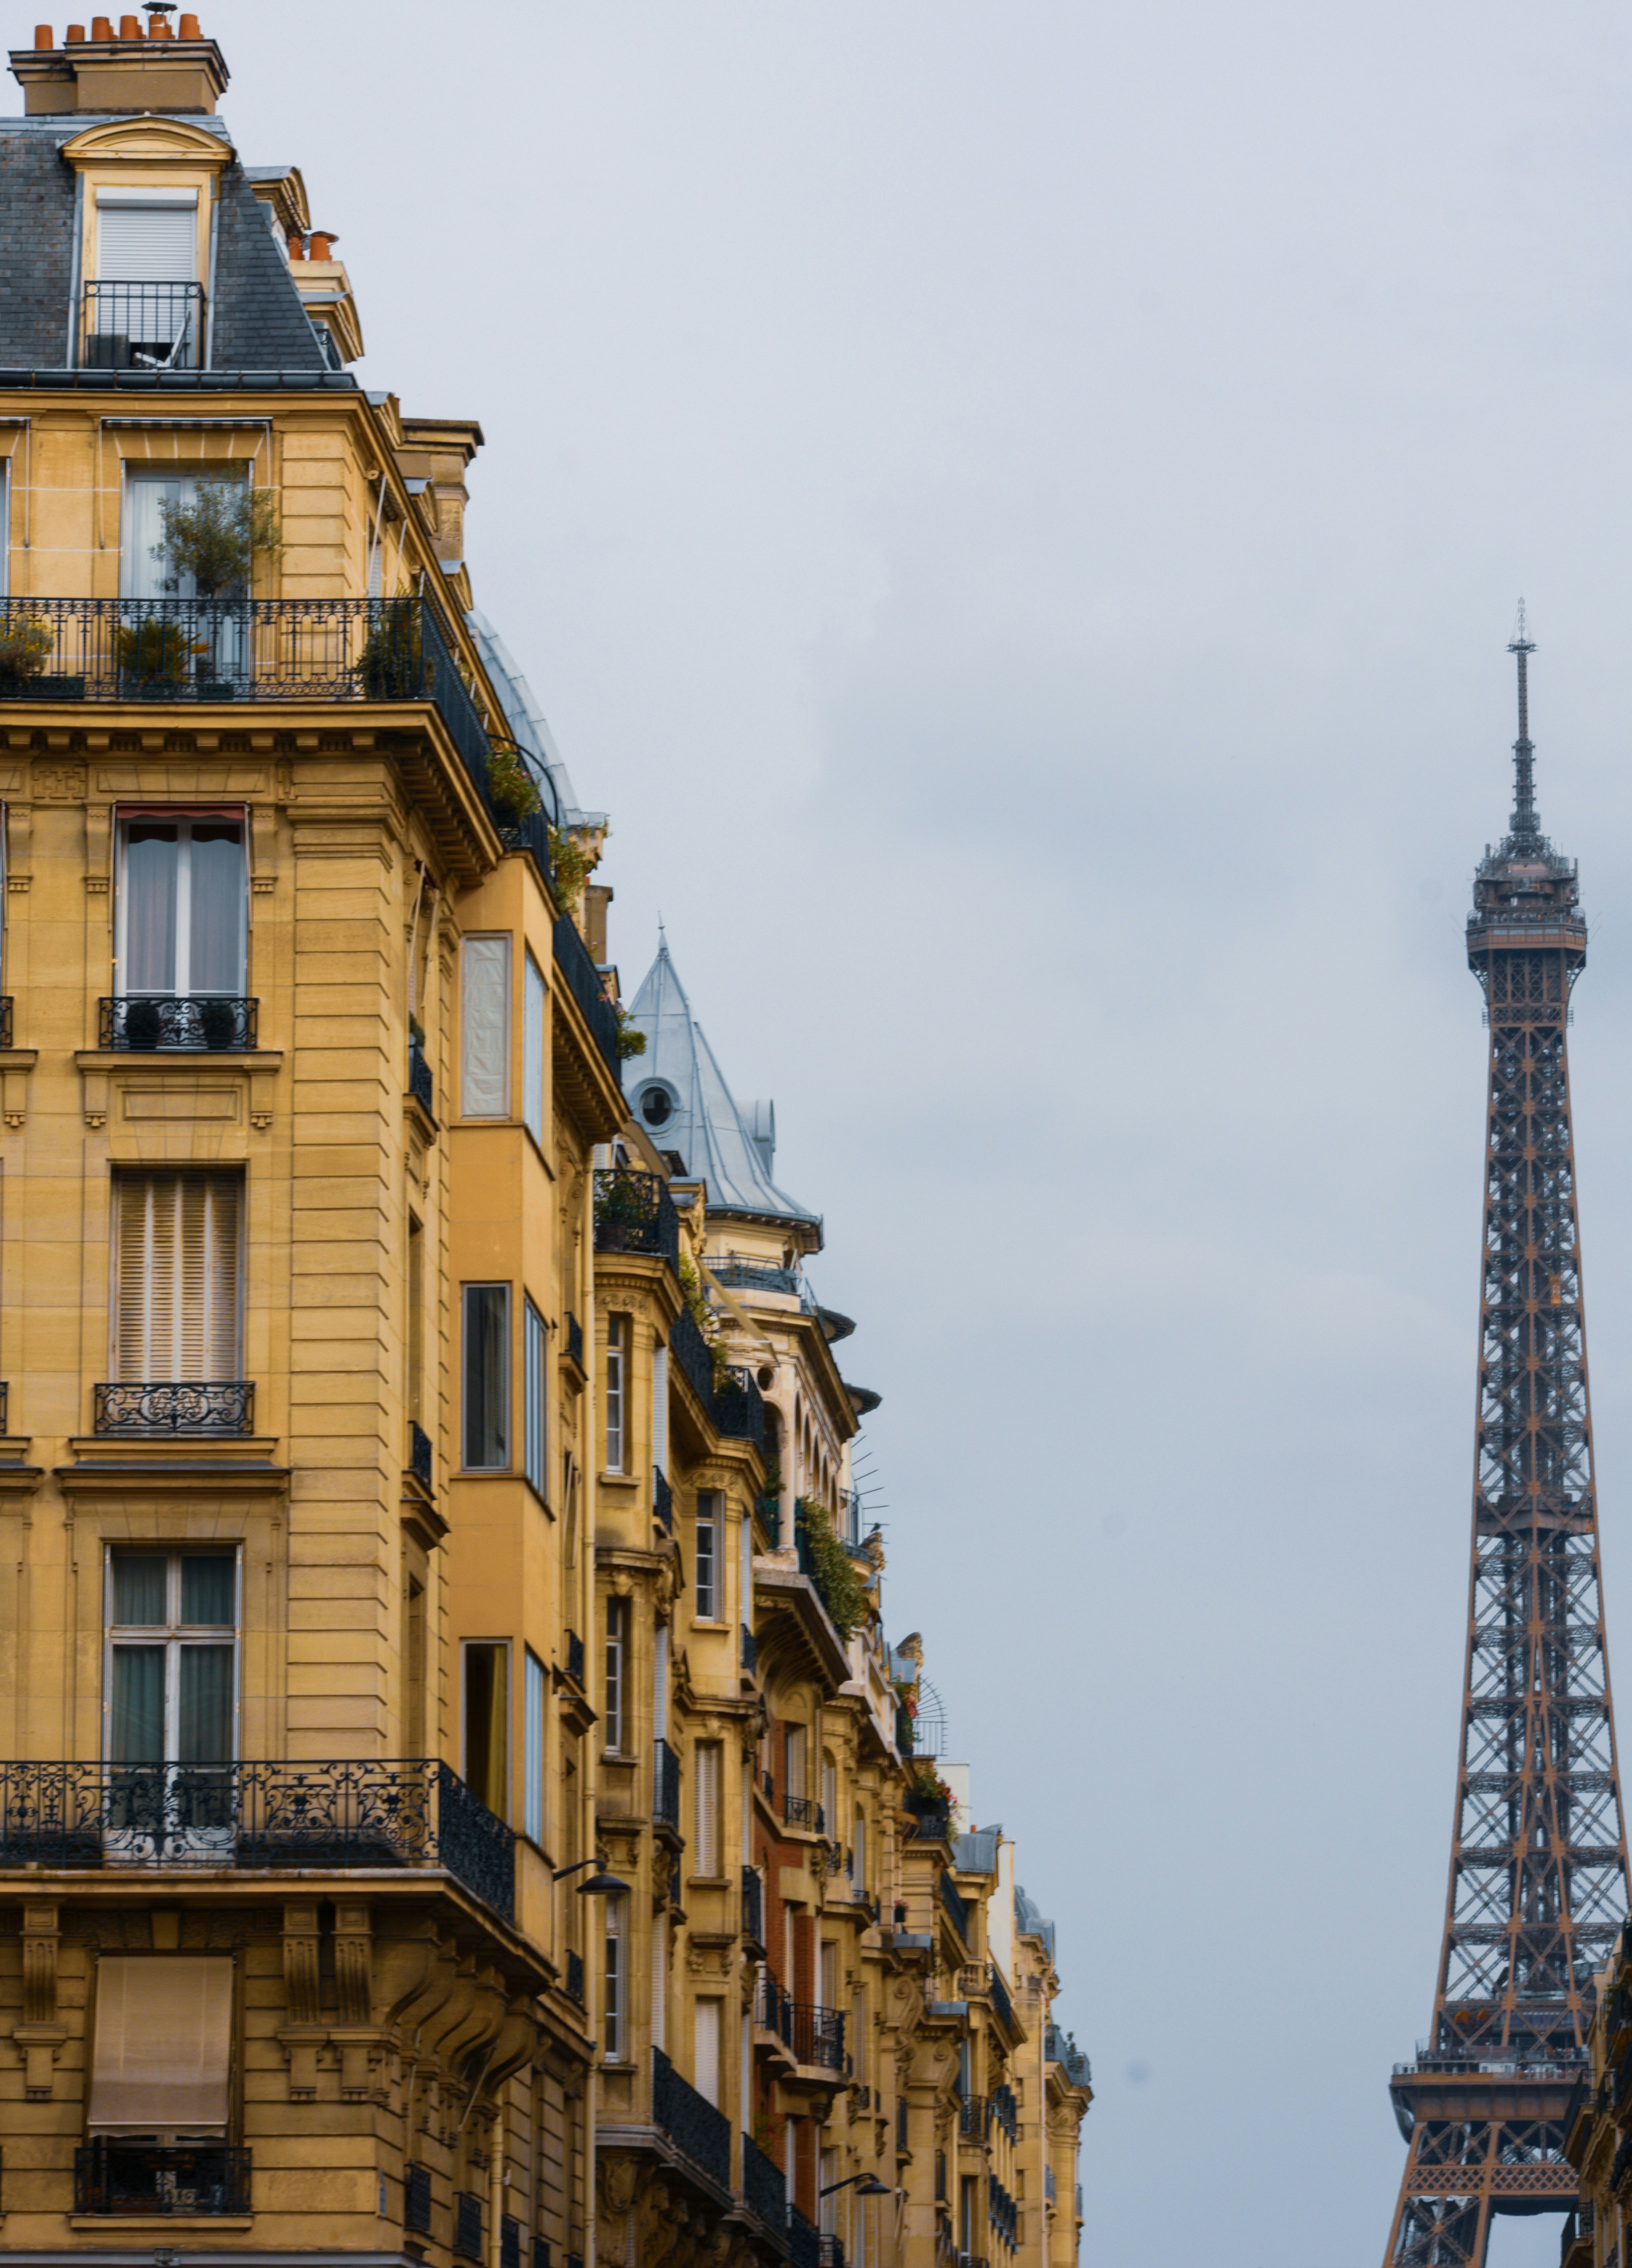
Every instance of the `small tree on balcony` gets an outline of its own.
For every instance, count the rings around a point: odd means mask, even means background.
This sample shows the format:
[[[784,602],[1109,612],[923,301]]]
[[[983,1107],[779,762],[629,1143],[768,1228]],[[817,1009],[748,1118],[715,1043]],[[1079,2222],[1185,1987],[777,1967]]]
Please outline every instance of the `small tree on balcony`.
[[[282,555],[282,535],[275,498],[269,489],[255,489],[248,482],[224,479],[200,482],[191,499],[179,503],[165,497],[159,506],[163,533],[151,555],[166,571],[166,583],[173,588],[188,576],[200,600],[232,600],[247,596],[257,560],[270,563]]]

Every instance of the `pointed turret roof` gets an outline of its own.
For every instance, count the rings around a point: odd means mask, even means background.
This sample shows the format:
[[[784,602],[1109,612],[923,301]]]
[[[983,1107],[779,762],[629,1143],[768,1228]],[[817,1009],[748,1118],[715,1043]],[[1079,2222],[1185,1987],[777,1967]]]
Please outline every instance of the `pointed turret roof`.
[[[646,1035],[646,1052],[631,1061],[624,1074],[632,1111],[661,1149],[678,1152],[689,1177],[705,1182],[708,1211],[803,1226],[820,1244],[821,1219],[778,1187],[770,1176],[774,1150],[774,1115],[769,1103],[749,1105],[752,1132],[732,1094],[700,1025],[697,1021],[665,941],[660,941],[658,954],[628,1011],[628,1024]]]

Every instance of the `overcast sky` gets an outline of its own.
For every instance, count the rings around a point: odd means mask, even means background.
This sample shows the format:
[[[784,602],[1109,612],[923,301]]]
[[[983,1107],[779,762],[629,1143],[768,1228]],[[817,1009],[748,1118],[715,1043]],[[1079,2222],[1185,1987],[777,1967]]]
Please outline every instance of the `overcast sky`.
[[[1453,1794],[1473,1407],[1484,1036],[1460,939],[1473,865],[1509,811],[1514,600],[1530,600],[1540,814],[1581,867],[1593,944],[1572,1035],[1610,1619],[1632,1659],[1632,981],[1626,127],[1632,27],[1606,0],[1549,10],[1506,1],[964,3],[218,4],[205,17],[235,72],[226,109],[247,162],[297,161],[352,274],[370,351],[360,374],[416,413],[483,420],[467,545],[480,598],[532,679],[587,804],[610,810],[615,953],[632,991],[663,917],[692,1001],[739,1095],[776,1098],[781,1181],[827,1217],[820,1291],[860,1320],[849,1373],[886,1396],[868,1430],[887,1498],[891,1635],[919,1627],[985,1820],[1016,1837],[1022,1879],[1059,1924],[1065,2017],[1092,2057],[1097,2097],[1084,2130],[1085,2263],[1215,2268],[1377,2268],[1403,2161],[1385,2082],[1429,2022]],[[1552,2220],[1504,2224],[1499,2268],[1557,2259]]]

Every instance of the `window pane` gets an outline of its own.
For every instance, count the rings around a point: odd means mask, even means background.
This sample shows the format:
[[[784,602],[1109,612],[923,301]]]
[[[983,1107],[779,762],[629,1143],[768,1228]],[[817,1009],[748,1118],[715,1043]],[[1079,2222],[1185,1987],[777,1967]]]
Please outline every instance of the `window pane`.
[[[541,1497],[545,1494],[547,1451],[546,1435],[547,1335],[543,1320],[529,1298],[525,1302],[524,1389],[525,1403],[524,1456],[526,1476]]]
[[[462,952],[462,1113],[467,1116],[503,1117],[508,1114],[509,1030],[508,1027],[509,939],[502,937],[465,939]]]
[[[119,1646],[113,1649],[110,1740],[110,1758],[117,1763],[148,1763],[164,1760],[164,1681],[166,1649],[163,1646]]]
[[[466,1285],[464,1295],[464,1465],[471,1469],[503,1469],[508,1466],[508,1285]]]
[[[191,992],[241,993],[243,981],[241,950],[244,918],[244,873],[240,826],[227,823],[198,821],[192,826],[190,954],[186,988]]]
[[[507,1649],[499,1644],[469,1643],[464,1649],[464,1713],[465,1778],[472,1791],[496,1815],[505,1816],[508,1808],[507,1714]]]
[[[180,829],[177,822],[132,822],[128,829],[125,865],[125,958],[121,990],[126,993],[169,992],[176,989],[176,922]]]
[[[178,1760],[183,1763],[212,1763],[230,1760],[233,1751],[232,1724],[233,1648],[229,1646],[184,1646],[180,1651],[180,1714]]]
[[[546,1708],[546,1683],[543,1666],[529,1650],[525,1655],[524,1793],[524,1831],[534,1842],[542,1844],[543,1837],[544,1790],[544,1739]]]
[[[168,1619],[166,1599],[166,1561],[160,1557],[115,1552],[112,1559],[112,1618],[114,1625],[148,1628],[166,1625]]]
[[[235,1623],[236,1564],[233,1558],[222,1555],[184,1556],[181,1562],[181,1624],[192,1626],[233,1626]]]
[[[524,1038],[524,1119],[542,1150],[544,1145],[544,1051],[546,998],[544,980],[530,953],[525,958]]]

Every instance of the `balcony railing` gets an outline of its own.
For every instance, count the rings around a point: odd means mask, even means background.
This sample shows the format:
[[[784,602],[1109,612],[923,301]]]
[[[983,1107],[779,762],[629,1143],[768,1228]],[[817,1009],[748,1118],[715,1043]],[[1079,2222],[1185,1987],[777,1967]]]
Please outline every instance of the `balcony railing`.
[[[454,2220],[452,2249],[455,2255],[480,2262],[484,2256],[483,2234],[483,2203],[479,2195],[468,2192],[454,2192]]]
[[[566,1633],[567,1639],[565,1674],[582,1690],[585,1687],[586,1658],[583,1639],[575,1632],[570,1630]]]
[[[785,1796],[784,1816],[786,1824],[804,1829],[820,1835],[825,1833],[826,1824],[823,1808],[818,1801],[807,1796],[790,1793]]]
[[[565,1987],[568,1996],[581,2006],[584,2002],[584,1965],[581,1953],[569,1948],[567,1952]]]
[[[786,2227],[790,2268],[821,2268],[819,2235],[816,2228],[797,2208],[789,2204]]]
[[[0,1762],[0,1867],[8,1869],[333,1868],[441,1867],[507,1920],[514,1908],[514,1831],[487,1809],[452,1769],[435,1759],[371,1763],[227,1762],[218,1764],[132,1764],[101,1762]]]
[[[783,2173],[746,2133],[742,2139],[742,2184],[744,2202],[765,2228],[779,2237],[786,2227],[786,2181]]]
[[[764,1945],[763,1888],[759,1874],[753,1867],[744,1866],[742,1869],[742,1925],[743,1936],[754,1943]]]
[[[489,788],[490,735],[453,658],[452,642],[434,606],[426,599],[77,599],[31,597],[0,600],[0,650],[29,657],[0,671],[0,701],[276,703],[432,701],[439,713],[471,782],[501,829],[507,815]],[[553,796],[552,787],[532,774],[540,794]]]
[[[677,1830],[680,1817],[680,1758],[666,1740],[660,1738],[654,1743],[654,1790],[653,1816],[657,1822]]]
[[[581,1324],[577,1317],[568,1310],[565,1317],[566,1346],[565,1351],[568,1357],[583,1373],[586,1370],[583,1334]]]
[[[714,1391],[714,1363],[706,1340],[690,1311],[683,1309],[671,1331],[669,1342],[670,1352],[706,1410],[712,1405]]]
[[[661,1467],[654,1467],[653,1503],[654,1516],[665,1531],[673,1533],[673,1490]]]
[[[430,2170],[420,2165],[410,2163],[406,2166],[404,2175],[404,2226],[409,2232],[429,2235],[432,2224],[432,2184]]]
[[[661,2049],[653,2048],[653,2122],[693,2164],[727,2192],[730,2187],[730,2126],[727,2118],[677,2073]]]
[[[13,1012],[14,1004],[12,996],[0,996],[0,1050],[11,1050],[14,1045],[13,1030]]]
[[[969,1941],[969,1918],[967,1906],[948,1873],[941,1875],[940,1890],[942,1905],[960,1939],[967,1945]]]
[[[605,995],[602,981],[571,916],[564,913],[557,920],[554,932],[554,954],[557,966],[589,1026],[594,1041],[615,1081],[622,1085],[621,1027],[617,1009]]]
[[[92,369],[198,369],[201,365],[204,319],[203,287],[196,283],[101,281],[88,282],[83,287],[79,366]]]
[[[92,1431],[100,1436],[204,1435],[242,1436],[253,1429],[254,1386],[248,1381],[184,1382],[103,1382],[94,1385]]]
[[[522,2225],[512,2217],[503,2216],[500,2221],[499,2257],[498,2268],[522,2268]]]
[[[433,1476],[432,1446],[429,1436],[417,1422],[410,1420],[410,1471],[428,1490],[432,1487]]]
[[[661,1177],[621,1168],[598,1169],[594,1174],[594,1244],[596,1251],[652,1255],[667,1260],[677,1274],[679,1253],[679,1218]]]
[[[798,2003],[785,1992],[768,1967],[760,1970],[756,1987],[755,2021],[760,2029],[779,2036],[799,2065],[841,2073],[845,2070],[845,2013],[816,2004]]]
[[[765,1445],[764,1403],[755,1381],[746,1370],[733,1369],[727,1381],[713,1391],[713,1415],[717,1431],[726,1437],[746,1440],[763,1451]]]
[[[846,2257],[842,2242],[837,2235],[821,2235],[818,2240],[818,2256],[819,2268],[846,2268]]]
[[[1012,2145],[1018,2146],[1020,2142],[1018,2106],[1012,2090],[1007,2084],[994,2093],[991,2099],[992,2115],[1006,2134]]]
[[[75,2213],[86,2216],[244,2216],[250,2212],[251,2153],[213,2142],[167,2146],[98,2139],[74,2150]]]
[[[1086,2087],[1091,2084],[1091,2073],[1089,2057],[1077,2048],[1074,2039],[1051,2024],[1046,2030],[1045,2056],[1047,2060],[1060,2063],[1073,2086]]]
[[[408,1050],[407,1093],[411,1098],[419,1102],[427,1114],[433,1116],[434,1079],[428,1060],[419,1042],[410,1037]]]
[[[961,2138],[978,2142],[984,2141],[986,2131],[987,2117],[987,2102],[985,2096],[972,2095],[960,2099],[959,2104],[958,2128]]]
[[[991,1999],[994,2009],[1006,2031],[1013,2037],[1015,2030],[1015,2019],[1011,1999],[1000,1970],[994,1962],[989,1964]]]
[[[259,999],[222,995],[128,995],[100,1000],[99,1045],[104,1050],[217,1052],[245,1052],[257,1047]]]
[[[741,1640],[741,1662],[742,1669],[750,1675],[757,1673],[757,1645],[756,1633],[747,1625],[740,1625]]]

